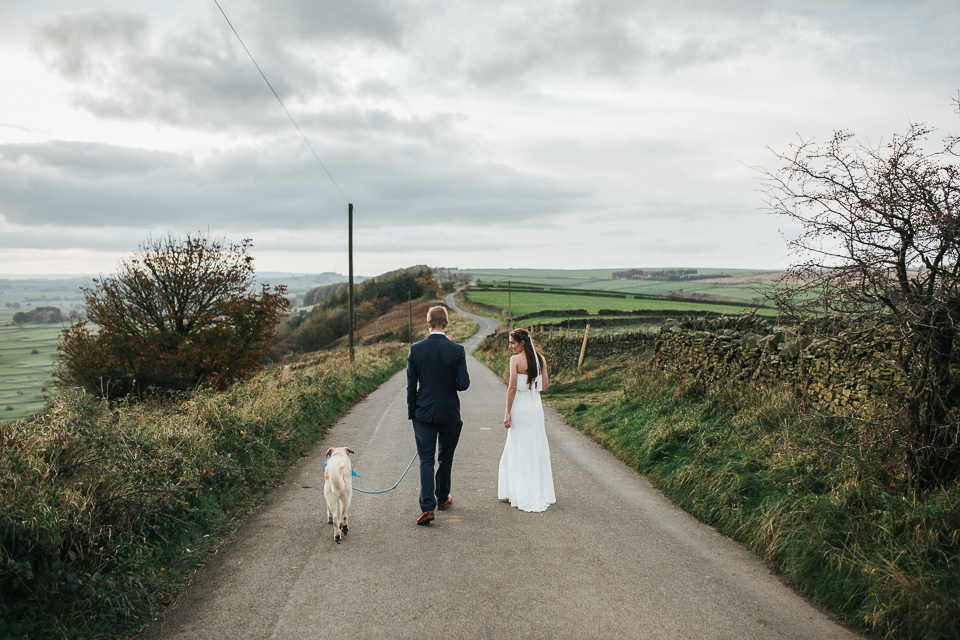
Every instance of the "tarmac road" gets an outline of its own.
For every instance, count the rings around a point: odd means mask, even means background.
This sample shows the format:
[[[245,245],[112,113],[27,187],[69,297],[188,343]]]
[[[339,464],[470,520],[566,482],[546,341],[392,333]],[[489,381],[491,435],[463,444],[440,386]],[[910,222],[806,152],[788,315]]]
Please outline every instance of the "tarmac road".
[[[354,448],[355,487],[376,491],[394,485],[415,452],[412,426],[406,418],[404,372],[398,373],[336,424],[310,454],[291,469],[286,484],[250,516],[196,576],[176,605],[141,636],[155,640],[191,639],[460,638],[799,639],[822,640],[860,637],[796,594],[744,548],[703,525],[672,504],[641,477],[563,421],[555,411],[545,410],[558,502],[542,514],[523,513],[496,499],[497,468],[505,437],[502,421],[506,387],[493,373],[468,356],[471,387],[461,395],[464,428],[453,465],[453,506],[427,527],[413,524],[419,513],[416,463],[396,490],[380,495],[353,494],[349,532],[337,546],[325,513],[321,474],[326,449],[334,445]],[[476,316],[482,330],[467,342],[468,352],[496,323]]]

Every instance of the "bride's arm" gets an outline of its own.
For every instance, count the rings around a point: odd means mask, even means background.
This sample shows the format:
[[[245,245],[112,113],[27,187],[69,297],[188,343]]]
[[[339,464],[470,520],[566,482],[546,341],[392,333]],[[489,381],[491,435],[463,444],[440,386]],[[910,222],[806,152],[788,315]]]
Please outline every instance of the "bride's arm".
[[[548,373],[548,369],[545,357],[543,359],[543,371],[541,372],[542,380],[542,391],[546,391],[549,385]]]
[[[517,378],[518,374],[517,369],[519,358],[517,355],[511,357],[509,365],[510,367],[510,379],[507,392],[506,403],[506,408],[504,422],[504,426],[509,429],[512,425],[511,412],[517,389]]]

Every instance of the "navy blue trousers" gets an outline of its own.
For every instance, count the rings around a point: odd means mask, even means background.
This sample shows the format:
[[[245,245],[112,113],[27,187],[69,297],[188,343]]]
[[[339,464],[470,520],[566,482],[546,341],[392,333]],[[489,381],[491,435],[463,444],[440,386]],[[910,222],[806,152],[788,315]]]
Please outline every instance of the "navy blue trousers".
[[[421,511],[434,511],[439,501],[445,501],[450,494],[452,463],[454,454],[462,428],[462,422],[448,423],[430,423],[412,419],[420,464],[420,472],[421,490],[419,499]],[[434,473],[436,457],[436,473]]]

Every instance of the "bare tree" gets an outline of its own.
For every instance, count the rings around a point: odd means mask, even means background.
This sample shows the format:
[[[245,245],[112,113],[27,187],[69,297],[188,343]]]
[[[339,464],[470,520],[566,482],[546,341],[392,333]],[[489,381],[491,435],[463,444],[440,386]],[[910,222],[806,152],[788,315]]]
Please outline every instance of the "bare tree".
[[[891,354],[905,381],[891,391],[897,396],[891,404],[900,408],[897,427],[914,479],[930,485],[956,477],[960,471],[960,443],[958,437],[960,387],[957,372],[953,371],[960,318],[960,166],[952,162],[950,138],[942,149],[931,153],[923,148],[932,129],[912,124],[904,135],[896,135],[888,144],[872,147],[857,141],[852,133],[839,130],[825,146],[805,141],[792,146],[788,153],[776,153],[780,169],[762,171],[769,210],[788,219],[795,234],[787,240],[792,254],[798,258],[776,291],[777,302],[782,311],[815,324],[842,323],[848,340],[874,339],[893,343]]]

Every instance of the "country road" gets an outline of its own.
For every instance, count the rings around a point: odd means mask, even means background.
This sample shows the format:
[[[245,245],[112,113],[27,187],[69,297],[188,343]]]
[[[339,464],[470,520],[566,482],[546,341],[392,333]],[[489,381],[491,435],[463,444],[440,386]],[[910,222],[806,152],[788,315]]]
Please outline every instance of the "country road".
[[[404,372],[393,377],[337,423],[311,453],[289,471],[286,484],[253,512],[196,576],[177,603],[139,637],[153,640],[220,639],[401,639],[405,638],[524,639],[596,638],[601,639],[850,639],[859,637],[796,594],[745,549],[692,518],[661,495],[648,482],[547,409],[547,428],[558,501],[542,514],[523,513],[496,499],[497,467],[506,434],[502,425],[506,387],[497,376],[468,356],[471,387],[460,395],[465,425],[453,466],[453,508],[439,513],[431,526],[416,526],[418,485],[416,463],[396,490],[378,496],[354,493],[349,532],[338,546],[326,521],[322,484],[323,454],[330,445],[354,448],[355,487],[376,491],[394,485],[415,452],[412,428],[406,417]],[[476,316],[482,330],[465,344],[469,351],[496,323]]]

